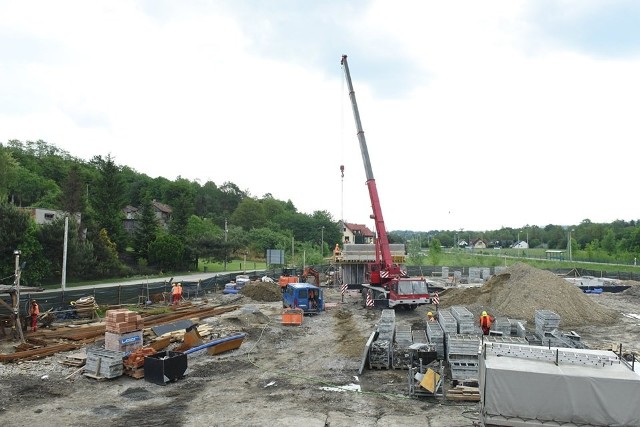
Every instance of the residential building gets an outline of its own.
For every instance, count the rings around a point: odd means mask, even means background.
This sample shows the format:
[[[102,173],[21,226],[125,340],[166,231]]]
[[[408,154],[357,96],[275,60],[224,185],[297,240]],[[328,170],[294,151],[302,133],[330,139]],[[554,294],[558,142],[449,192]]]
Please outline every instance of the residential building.
[[[369,229],[365,225],[359,224],[349,223],[345,222],[343,229],[343,243],[347,244],[351,243],[362,244],[370,244],[374,243],[375,233]]]

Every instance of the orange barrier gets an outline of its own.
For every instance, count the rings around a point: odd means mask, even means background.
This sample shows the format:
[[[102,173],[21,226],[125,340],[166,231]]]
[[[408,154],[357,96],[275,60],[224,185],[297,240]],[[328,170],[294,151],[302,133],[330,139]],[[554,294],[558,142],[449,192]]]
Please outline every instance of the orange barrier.
[[[294,308],[292,309],[287,309],[283,310],[282,317],[282,325],[301,325],[304,317],[304,313],[302,309],[298,308]]]

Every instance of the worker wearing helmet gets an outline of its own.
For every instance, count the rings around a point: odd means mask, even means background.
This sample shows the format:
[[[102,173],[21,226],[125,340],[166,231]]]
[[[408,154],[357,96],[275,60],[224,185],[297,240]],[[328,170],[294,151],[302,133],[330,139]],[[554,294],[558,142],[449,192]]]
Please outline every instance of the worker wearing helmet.
[[[39,306],[36,300],[35,299],[30,302],[32,303],[31,304],[29,310],[29,314],[31,318],[31,328],[34,333],[37,329],[37,323],[40,312]]]
[[[483,311],[481,316],[480,317],[480,325],[482,329],[484,335],[489,335],[489,333],[493,320],[493,318],[489,315],[488,315],[486,311]]]
[[[431,322],[435,322],[436,320],[433,313],[430,310],[427,314],[428,320],[429,321]]]

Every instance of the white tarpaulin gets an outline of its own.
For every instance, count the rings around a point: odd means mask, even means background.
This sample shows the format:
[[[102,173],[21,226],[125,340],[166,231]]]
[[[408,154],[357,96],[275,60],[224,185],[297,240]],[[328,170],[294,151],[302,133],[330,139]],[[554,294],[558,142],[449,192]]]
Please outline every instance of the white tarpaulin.
[[[497,352],[489,344],[480,358],[480,374],[479,383],[481,398],[481,417],[486,425],[519,426],[539,425],[545,421],[600,426],[640,426],[640,375],[616,359],[616,354],[610,351],[571,349],[559,349],[562,356],[557,366],[554,360],[543,360],[535,354],[527,356],[527,346],[509,345],[512,350],[509,356],[501,355],[505,351]],[[598,358],[615,362],[597,364],[592,361]],[[553,347],[550,352],[557,350]]]

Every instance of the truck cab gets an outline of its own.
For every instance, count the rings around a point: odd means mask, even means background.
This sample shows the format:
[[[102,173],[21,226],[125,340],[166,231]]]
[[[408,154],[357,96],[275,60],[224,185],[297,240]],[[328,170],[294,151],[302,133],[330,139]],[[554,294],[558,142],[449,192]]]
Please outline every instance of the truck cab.
[[[283,295],[283,308],[300,308],[306,313],[319,313],[324,311],[324,306],[323,293],[322,289],[314,285],[307,283],[289,283],[284,290]]]

